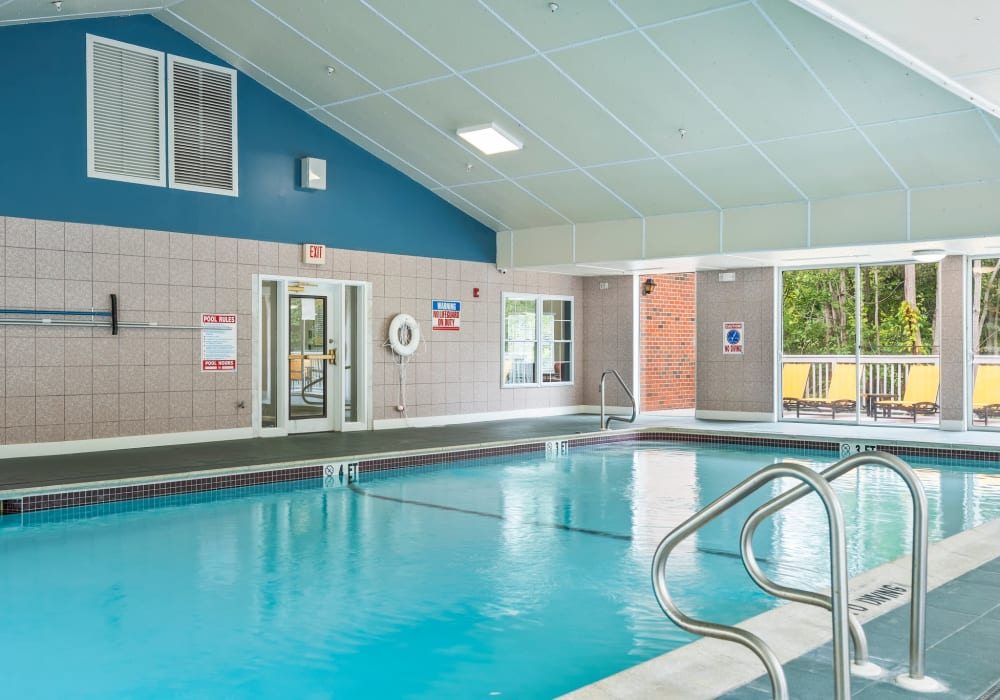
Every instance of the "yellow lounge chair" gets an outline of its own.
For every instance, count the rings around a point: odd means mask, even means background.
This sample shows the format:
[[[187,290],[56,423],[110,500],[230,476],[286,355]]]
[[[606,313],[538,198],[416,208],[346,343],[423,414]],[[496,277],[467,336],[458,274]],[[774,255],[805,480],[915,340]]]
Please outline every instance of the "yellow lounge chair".
[[[874,416],[877,421],[879,411],[883,411],[889,417],[894,409],[911,415],[914,423],[918,414],[931,415],[939,410],[937,399],[939,384],[939,368],[935,365],[913,365],[907,374],[904,393],[902,399],[898,401],[879,401]]]
[[[803,401],[811,365],[807,363],[788,363],[782,365],[782,382],[781,386],[783,410],[793,410],[798,408],[799,403]]]
[[[972,408],[974,415],[984,420],[984,424],[988,425],[989,416],[1000,416],[1000,365],[979,365],[976,369],[972,400]]]
[[[837,411],[855,411],[857,403],[857,386],[856,363],[838,363],[833,366],[826,397],[802,401],[802,408],[827,409],[831,410],[831,417],[835,419]],[[798,418],[799,409],[795,412]]]

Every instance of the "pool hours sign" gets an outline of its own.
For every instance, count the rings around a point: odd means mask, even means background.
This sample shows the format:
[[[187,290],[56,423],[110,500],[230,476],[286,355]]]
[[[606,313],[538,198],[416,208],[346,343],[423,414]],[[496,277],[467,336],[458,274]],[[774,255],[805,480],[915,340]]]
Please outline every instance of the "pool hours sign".
[[[723,327],[723,354],[728,355],[732,354],[741,356],[744,352],[745,335],[744,330],[744,322],[724,322]]]

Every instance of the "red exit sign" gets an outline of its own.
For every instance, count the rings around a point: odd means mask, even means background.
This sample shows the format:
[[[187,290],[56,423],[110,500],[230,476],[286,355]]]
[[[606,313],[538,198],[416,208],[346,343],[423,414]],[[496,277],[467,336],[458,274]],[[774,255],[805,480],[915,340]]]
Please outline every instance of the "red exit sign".
[[[304,264],[308,264],[323,265],[326,260],[326,245],[303,243],[302,260]]]

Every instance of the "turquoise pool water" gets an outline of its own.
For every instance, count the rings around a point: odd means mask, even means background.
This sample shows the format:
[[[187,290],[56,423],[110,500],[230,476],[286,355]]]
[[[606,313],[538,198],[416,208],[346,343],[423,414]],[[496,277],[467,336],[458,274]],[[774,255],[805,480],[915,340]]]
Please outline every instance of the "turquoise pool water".
[[[834,460],[825,453],[655,444],[580,449],[555,462],[533,455],[364,478],[352,488],[317,489],[315,482],[46,513],[0,519],[0,599],[5,603],[0,635],[0,684],[13,697],[550,698],[684,644],[690,638],[666,620],[653,599],[648,575],[652,551],[668,529],[766,463],[790,457],[819,466]],[[734,555],[743,519],[756,502],[720,518],[677,554],[671,581],[681,605],[692,614],[732,623],[772,606],[774,602],[754,589]],[[906,553],[910,526],[908,497],[897,477],[884,469],[866,468],[838,484],[848,521],[852,574]],[[1000,472],[975,465],[936,468],[914,461],[928,491],[934,540],[1000,516]],[[825,527],[820,505],[810,497],[760,528],[755,549],[781,581],[823,586]]]

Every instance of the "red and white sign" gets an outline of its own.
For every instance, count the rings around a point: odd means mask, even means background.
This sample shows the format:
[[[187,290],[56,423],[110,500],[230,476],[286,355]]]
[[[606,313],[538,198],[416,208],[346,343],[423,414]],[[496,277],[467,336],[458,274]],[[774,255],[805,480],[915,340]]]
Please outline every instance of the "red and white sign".
[[[213,314],[203,313],[201,319],[202,330],[201,347],[201,368],[203,372],[235,372],[237,368],[237,316],[233,314]]]
[[[453,301],[434,300],[432,303],[432,330],[436,331],[441,330],[456,331],[460,331],[461,311],[461,302]]]
[[[304,243],[302,251],[302,260],[303,264],[323,265],[326,260],[326,250],[325,245]]]
[[[734,354],[742,355],[744,353],[745,335],[744,322],[724,322],[723,333],[723,355]]]

